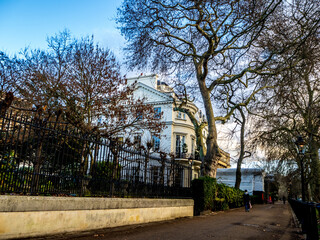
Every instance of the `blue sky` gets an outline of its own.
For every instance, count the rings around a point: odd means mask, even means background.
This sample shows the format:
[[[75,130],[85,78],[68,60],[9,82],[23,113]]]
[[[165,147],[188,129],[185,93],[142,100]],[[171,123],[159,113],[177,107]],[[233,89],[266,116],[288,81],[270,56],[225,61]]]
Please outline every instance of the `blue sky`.
[[[121,0],[0,0],[0,51],[3,51],[11,56],[17,53],[26,47],[46,49],[47,44],[45,39],[65,29],[69,29],[74,37],[80,37],[93,34],[97,42],[103,47],[107,47],[113,51],[119,59],[122,56],[121,49],[125,42],[118,29],[116,29],[116,24],[114,19],[116,15],[116,9],[121,5]]]

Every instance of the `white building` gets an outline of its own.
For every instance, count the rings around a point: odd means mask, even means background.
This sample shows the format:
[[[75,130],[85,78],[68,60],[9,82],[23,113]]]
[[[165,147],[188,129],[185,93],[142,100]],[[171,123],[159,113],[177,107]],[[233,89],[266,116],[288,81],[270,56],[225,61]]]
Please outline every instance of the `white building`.
[[[264,183],[265,173],[263,170],[256,168],[244,168],[242,169],[241,170],[241,180],[240,189],[242,190],[246,190],[248,191],[250,195],[255,195],[260,194],[264,192]],[[236,178],[236,168],[230,168],[228,169],[218,169],[217,172],[216,178],[218,183],[223,183],[229,186],[233,187],[235,186]]]
[[[144,98],[148,104],[152,104],[156,112],[163,113],[161,118],[166,127],[162,132],[160,138],[154,136],[150,136],[150,133],[140,132],[136,132],[133,137],[142,142],[148,140],[147,138],[153,137],[154,142],[154,146],[153,148],[154,152],[161,151],[175,154],[177,160],[185,164],[190,164],[192,158],[193,170],[193,178],[197,178],[200,173],[201,162],[194,159],[196,148],[196,137],[193,124],[185,113],[174,111],[175,105],[174,103],[177,99],[173,89],[163,82],[158,81],[157,75],[153,75],[136,77],[136,78],[128,78],[128,85],[137,82],[136,90],[134,92],[134,98]],[[204,121],[204,115],[199,110],[197,106],[193,103],[188,103],[186,107],[193,113],[199,121]],[[225,156],[219,163],[219,167],[230,167],[230,159],[229,154],[222,151]],[[203,131],[204,143],[208,133],[208,132],[206,127]]]

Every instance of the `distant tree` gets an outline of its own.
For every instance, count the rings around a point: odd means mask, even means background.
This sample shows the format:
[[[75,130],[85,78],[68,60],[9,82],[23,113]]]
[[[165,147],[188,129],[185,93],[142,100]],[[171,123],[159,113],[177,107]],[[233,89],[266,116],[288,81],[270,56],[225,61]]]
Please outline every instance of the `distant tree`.
[[[248,126],[248,122],[250,117],[250,113],[247,109],[252,106],[255,107],[256,95],[265,89],[273,87],[267,85],[259,86],[258,81],[255,85],[251,83],[249,89],[237,83],[227,85],[220,89],[220,94],[216,97],[216,101],[220,104],[218,104],[220,112],[225,112],[226,116],[231,115],[231,120],[235,123],[235,127],[230,132],[230,138],[237,138],[239,143],[239,150],[237,162],[235,188],[239,189],[241,182],[241,167],[243,162],[245,158],[251,157],[251,153],[249,150],[249,145],[247,144],[248,136],[250,132],[250,127]]]
[[[300,162],[296,147],[294,143],[299,135],[303,136],[307,147],[303,163],[305,166],[306,187],[310,183],[312,196],[314,201],[320,201],[320,163],[319,159],[320,139],[320,120],[319,116],[320,106],[319,71],[320,56],[319,39],[319,33],[320,27],[319,22],[320,12],[319,1],[293,1],[290,10],[285,13],[286,21],[274,26],[273,29],[281,37],[275,40],[267,36],[264,38],[265,48],[271,50],[285,44],[286,41],[294,39],[298,35],[303,35],[307,32],[310,36],[300,43],[298,48],[294,49],[295,53],[289,56],[283,55],[281,61],[292,67],[287,69],[277,76],[270,77],[264,76],[263,80],[268,82],[274,86],[274,88],[266,89],[259,97],[260,103],[251,111],[261,117],[256,122],[257,136],[253,141],[256,146],[265,149],[268,159],[273,160],[281,160],[285,161],[296,159],[300,169]],[[275,59],[274,63],[276,66],[280,59]]]
[[[236,176],[235,188],[238,189],[240,189],[241,179],[241,167],[244,159],[250,157],[252,153],[246,150],[245,134],[247,119],[247,115],[246,117],[245,110],[241,107],[239,107],[237,108],[239,116],[235,115],[234,116],[235,119],[238,125],[239,123],[240,127],[240,147],[239,156],[237,161]]]

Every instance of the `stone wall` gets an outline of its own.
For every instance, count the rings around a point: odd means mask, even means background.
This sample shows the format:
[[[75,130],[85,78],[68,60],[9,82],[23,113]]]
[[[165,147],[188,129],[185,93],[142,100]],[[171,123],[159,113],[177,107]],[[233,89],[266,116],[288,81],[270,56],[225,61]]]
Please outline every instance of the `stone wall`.
[[[134,199],[106,198],[41,197],[35,196],[0,196],[0,239],[9,239],[25,237],[41,236],[68,232],[77,231],[84,231],[103,228],[114,227],[160,221],[193,216],[193,208],[194,202],[190,199]]]

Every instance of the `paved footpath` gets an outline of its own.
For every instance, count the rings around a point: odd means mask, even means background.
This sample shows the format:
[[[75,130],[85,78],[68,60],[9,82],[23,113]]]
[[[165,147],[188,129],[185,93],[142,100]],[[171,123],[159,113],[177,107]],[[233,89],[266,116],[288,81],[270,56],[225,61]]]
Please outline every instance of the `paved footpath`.
[[[280,240],[297,240],[304,239],[299,232],[300,230],[294,226],[291,210],[288,204],[284,205],[279,202],[273,205],[269,204],[261,205],[254,205],[250,212],[245,212],[243,208],[229,210],[190,218],[186,218],[169,221],[139,225],[105,229],[72,234],[66,234],[37,239],[78,239],[83,240],[89,239],[128,240],[210,240],[229,240],[244,239],[251,240],[264,239],[269,240],[273,239]]]

